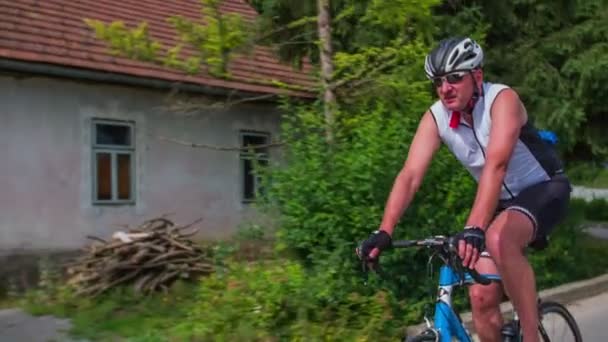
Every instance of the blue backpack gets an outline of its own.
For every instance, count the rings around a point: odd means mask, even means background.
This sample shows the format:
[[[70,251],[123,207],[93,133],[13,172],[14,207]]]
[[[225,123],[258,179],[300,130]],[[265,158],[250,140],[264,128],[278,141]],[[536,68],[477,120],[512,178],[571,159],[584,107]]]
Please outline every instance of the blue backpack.
[[[538,133],[541,139],[550,144],[551,145],[556,145],[558,141],[558,137],[557,136],[553,131],[545,130],[539,130]]]

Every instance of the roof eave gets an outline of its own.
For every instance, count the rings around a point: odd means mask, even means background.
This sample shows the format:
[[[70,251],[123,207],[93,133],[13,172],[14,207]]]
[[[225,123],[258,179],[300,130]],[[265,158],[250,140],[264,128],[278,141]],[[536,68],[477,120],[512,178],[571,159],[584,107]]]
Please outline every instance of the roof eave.
[[[92,81],[141,87],[164,90],[176,90],[194,93],[200,93],[212,96],[235,96],[243,98],[260,98],[264,101],[275,101],[279,98],[279,94],[246,91],[230,88],[191,83],[178,82],[165,80],[156,78],[135,76],[120,73],[110,72],[58,65],[49,63],[33,62],[0,57],[0,70],[5,70],[49,76]],[[301,99],[311,99],[307,96],[294,96]]]

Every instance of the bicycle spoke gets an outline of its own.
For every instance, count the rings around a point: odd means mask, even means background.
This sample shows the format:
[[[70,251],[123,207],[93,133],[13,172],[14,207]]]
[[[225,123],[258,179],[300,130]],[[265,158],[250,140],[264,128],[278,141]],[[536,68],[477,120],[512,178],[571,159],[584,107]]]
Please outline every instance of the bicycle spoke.
[[[567,322],[566,322],[562,316],[556,313],[545,313],[541,323],[548,338],[548,341],[555,342],[570,342],[575,341],[575,337]]]
[[[581,342],[580,332],[573,318],[566,308],[559,304],[555,303],[545,303],[541,305],[541,319],[539,329],[543,341],[548,342]]]

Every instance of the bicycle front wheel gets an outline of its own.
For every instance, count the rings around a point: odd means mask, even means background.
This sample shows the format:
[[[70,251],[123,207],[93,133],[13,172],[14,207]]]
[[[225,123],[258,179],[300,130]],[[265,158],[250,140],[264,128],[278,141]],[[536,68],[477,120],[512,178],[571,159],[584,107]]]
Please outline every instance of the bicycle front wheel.
[[[416,336],[408,337],[403,341],[408,342],[433,342],[438,341],[438,339],[437,332],[433,330],[427,330]]]
[[[416,335],[418,336],[409,337],[404,341],[408,342],[435,342],[438,340],[435,337],[427,335]]]
[[[540,314],[539,331],[544,342],[582,342],[581,334],[578,326],[572,314],[568,311],[566,307],[556,302],[541,302],[539,308]]]

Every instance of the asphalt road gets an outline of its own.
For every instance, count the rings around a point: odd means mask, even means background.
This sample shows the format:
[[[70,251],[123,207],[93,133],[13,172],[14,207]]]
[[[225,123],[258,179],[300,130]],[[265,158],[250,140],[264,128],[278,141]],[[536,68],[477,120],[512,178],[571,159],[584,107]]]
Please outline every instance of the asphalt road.
[[[584,342],[604,342],[608,341],[608,292],[605,292],[600,295],[574,302],[568,305],[567,306],[577,322],[581,331]]]
[[[6,309],[0,311],[0,342],[30,342],[69,341],[65,333],[70,327],[69,321],[49,316],[35,317],[25,313],[19,309]]]

